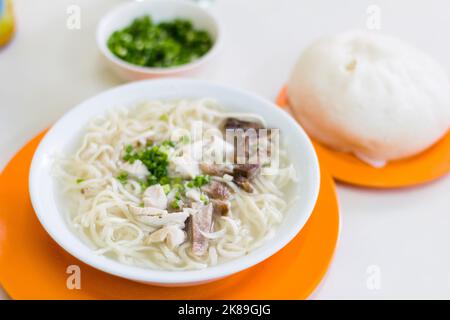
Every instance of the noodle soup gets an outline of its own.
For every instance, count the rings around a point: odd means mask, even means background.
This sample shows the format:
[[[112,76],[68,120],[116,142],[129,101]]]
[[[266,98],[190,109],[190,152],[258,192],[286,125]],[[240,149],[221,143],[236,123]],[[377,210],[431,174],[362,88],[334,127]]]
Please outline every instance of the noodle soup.
[[[116,109],[93,121],[86,128],[74,153],[56,161],[55,171],[66,203],[70,221],[80,235],[91,243],[97,252],[127,264],[167,270],[182,270],[201,269],[243,256],[260,246],[274,235],[277,228],[283,220],[285,211],[297,199],[285,196],[290,185],[296,182],[296,172],[279,140],[282,140],[277,128],[267,128],[265,120],[257,114],[229,112],[213,99],[188,99],[180,100],[149,101],[130,108]]]

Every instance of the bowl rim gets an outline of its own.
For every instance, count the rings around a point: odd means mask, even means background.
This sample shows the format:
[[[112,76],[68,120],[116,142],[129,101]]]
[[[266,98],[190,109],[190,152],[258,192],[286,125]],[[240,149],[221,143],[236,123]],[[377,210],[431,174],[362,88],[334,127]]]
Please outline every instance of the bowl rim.
[[[310,139],[300,125],[289,115],[270,101],[250,92],[224,85],[200,80],[166,78],[155,80],[142,80],[117,86],[102,92],[82,102],[63,115],[48,131],[39,144],[33,156],[29,174],[29,191],[32,205],[41,224],[53,240],[67,252],[82,262],[99,270],[110,274],[131,280],[150,284],[175,286],[180,285],[193,285],[220,279],[244,270],[261,262],[275,254],[290,242],[303,228],[311,215],[316,203],[320,186],[320,170],[317,155]],[[290,228],[288,232],[281,234],[277,232],[276,237],[272,238],[273,244],[265,243],[248,254],[238,258],[213,266],[209,266],[205,269],[193,270],[172,271],[124,264],[116,260],[97,254],[82,241],[79,236],[71,230],[66,220],[64,228],[81,242],[74,244],[71,240],[59,233],[60,227],[54,226],[45,215],[48,209],[40,197],[40,181],[38,177],[39,166],[46,161],[47,150],[52,137],[58,134],[57,130],[67,122],[81,109],[85,108],[101,97],[134,86],[158,85],[164,83],[169,86],[195,85],[204,87],[204,89],[232,91],[236,94],[246,96],[262,106],[263,105],[280,115],[284,122],[295,125],[297,137],[303,139],[307,156],[311,159],[312,169],[311,190],[313,195],[306,204],[305,214],[295,221],[295,225]],[[55,213],[59,215],[64,215],[60,212]]]
[[[96,37],[97,45],[101,53],[111,62],[125,69],[142,74],[164,75],[187,71],[191,70],[206,62],[216,55],[219,52],[223,45],[223,29],[219,20],[213,13],[198,5],[187,1],[175,0],[147,0],[143,1],[135,1],[127,3],[123,3],[115,6],[104,15],[102,17],[97,25],[96,32]],[[108,20],[117,13],[126,8],[136,6],[141,6],[152,2],[156,3],[157,2],[172,5],[176,5],[194,8],[211,19],[214,23],[216,28],[217,34],[212,46],[204,55],[195,60],[188,63],[177,66],[165,67],[149,67],[136,65],[116,57],[109,49],[107,45],[108,36],[104,36],[103,29]]]

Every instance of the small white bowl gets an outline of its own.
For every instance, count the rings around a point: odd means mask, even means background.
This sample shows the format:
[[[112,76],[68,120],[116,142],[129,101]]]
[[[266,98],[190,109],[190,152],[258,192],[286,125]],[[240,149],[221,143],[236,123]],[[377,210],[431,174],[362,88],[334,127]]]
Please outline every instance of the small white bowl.
[[[221,30],[218,20],[209,12],[197,5],[186,1],[170,0],[148,0],[141,2],[132,2],[120,5],[108,12],[101,20],[97,28],[97,43],[101,52],[116,73],[122,78],[126,80],[139,80],[157,77],[187,75],[197,70],[211,60],[212,57],[216,55],[222,44]],[[150,15],[154,22],[169,21],[179,18],[187,19],[193,23],[194,28],[205,30],[210,34],[214,42],[212,48],[204,55],[193,62],[178,66],[164,68],[148,67],[138,66],[127,62],[115,56],[109,49],[107,45],[107,41],[112,33],[129,25],[134,19],[146,15]]]
[[[78,259],[98,269],[111,274],[140,282],[166,286],[174,286],[191,285],[220,279],[250,267],[266,259],[281,249],[295,237],[307,221],[315,205],[320,185],[320,177],[317,157],[311,142],[301,127],[286,113],[272,103],[251,93],[203,81],[179,79],[163,79],[142,81],[123,85],[104,92],[78,105],[57,121],[44,137],[36,151],[32,161],[29,180],[29,190],[34,209],[42,225],[53,239],[64,249]],[[73,231],[68,218],[63,200],[57,190],[57,182],[52,174],[53,163],[57,155],[72,153],[79,144],[87,124],[93,119],[118,106],[132,106],[140,102],[159,99],[199,98],[212,97],[230,111],[250,112],[259,114],[266,120],[269,128],[281,128],[281,140],[285,143],[290,158],[298,173],[299,182],[288,191],[301,197],[285,213],[284,219],[272,239],[243,257],[201,270],[177,271],[166,271],[126,265],[105,256],[95,254],[88,244]]]

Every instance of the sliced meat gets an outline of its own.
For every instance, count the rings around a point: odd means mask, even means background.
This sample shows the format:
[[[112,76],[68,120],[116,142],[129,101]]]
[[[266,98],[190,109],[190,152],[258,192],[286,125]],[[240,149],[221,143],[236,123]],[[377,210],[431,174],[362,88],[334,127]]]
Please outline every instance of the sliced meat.
[[[259,129],[265,129],[260,123],[240,120],[235,118],[229,118],[225,120],[224,128],[225,130],[234,129],[244,129],[244,135],[241,139],[235,139],[234,143],[235,151],[235,157],[234,159],[235,163],[232,174],[233,180],[239,187],[247,192],[253,192],[253,188],[250,182],[261,172],[261,163],[251,163],[260,161],[258,152],[259,152],[257,143],[259,142],[254,139],[250,139],[250,134],[245,131],[251,129],[257,130],[255,131],[258,138],[260,133]],[[271,130],[268,128],[267,139],[270,143],[271,135]],[[241,163],[242,159],[238,159],[238,156],[244,155],[244,163]]]
[[[233,169],[226,165],[212,164],[201,163],[200,165],[200,169],[201,169],[203,173],[213,176],[217,176],[221,177],[226,174],[232,174]]]
[[[121,169],[130,175],[135,177],[139,179],[144,179],[149,173],[149,172],[146,166],[139,160],[135,160],[132,164],[127,162],[126,162],[121,165]]]
[[[161,242],[165,241],[168,247],[172,250],[177,247],[181,244],[186,240],[186,235],[179,225],[169,225],[161,228],[155,231],[148,236],[145,241],[147,244]]]
[[[140,207],[132,205],[128,205],[128,208],[130,212],[134,215],[141,216],[145,215],[152,216],[162,215],[167,214],[167,210],[159,209],[160,208],[146,207]]]
[[[264,128],[260,123],[256,122],[247,121],[236,119],[238,118],[227,118],[224,124],[224,128],[225,130],[230,129],[243,129],[245,130],[250,129],[254,129],[256,130]]]
[[[212,226],[213,222],[212,218],[213,214],[213,207],[211,203],[205,206],[198,206],[193,208],[193,212],[190,218],[189,227],[190,234],[192,242],[192,250],[194,254],[198,256],[203,255],[207,252],[208,246],[208,240],[201,232],[208,233],[212,231]]]
[[[230,159],[232,159],[234,164],[246,163],[253,162],[257,162],[258,158],[257,149],[257,135],[254,133],[246,132],[242,132],[237,131],[232,133],[232,136],[227,136],[228,140],[232,139],[232,143],[234,147],[234,153],[232,158],[228,157]]]
[[[152,207],[160,209],[166,209],[167,207],[168,200],[163,188],[161,185],[157,184],[149,187],[146,189],[143,195],[143,201],[145,206],[148,207]]]
[[[139,207],[130,205],[129,208],[130,212],[132,213],[136,220],[146,225],[154,227],[158,227],[163,226],[169,224],[175,224],[184,225],[185,220],[189,217],[189,213],[185,212],[180,212],[168,213],[167,210],[162,210],[157,208],[147,207]]]
[[[193,201],[196,202],[201,202],[201,192],[197,189],[191,188],[193,189],[188,189],[185,194],[188,199]]]
[[[202,187],[202,191],[206,193],[210,198],[224,200],[228,199],[232,196],[230,189],[223,183],[216,181],[211,181],[210,183]]]
[[[259,164],[238,164],[234,166],[233,171],[233,176],[236,177],[242,177],[247,179],[250,180],[254,178],[260,173],[261,165]]]
[[[224,130],[235,130],[240,129],[244,130],[242,139],[234,139],[233,144],[235,149],[234,156],[234,163],[242,163],[240,158],[238,162],[238,155],[243,156],[245,163],[252,162],[252,163],[264,161],[266,159],[259,159],[260,152],[264,152],[264,158],[270,157],[271,155],[273,129],[267,129],[258,122],[245,121],[234,118],[226,118],[224,125]],[[255,138],[264,139],[265,142],[261,145],[261,141],[258,139],[259,145],[255,145]],[[256,136],[250,139],[251,135],[249,129],[255,130]],[[267,130],[264,135],[261,129],[265,129]]]
[[[261,165],[257,164],[240,164],[235,166],[233,170],[233,182],[237,184],[240,188],[249,193],[253,192],[253,188],[250,182],[259,174],[261,169]]]
[[[231,205],[229,201],[225,200],[216,199],[212,199],[211,202],[211,203],[213,206],[213,212],[215,215],[222,216],[227,215],[230,210]]]
[[[266,129],[263,125],[257,122],[248,121],[240,120],[236,118],[227,118],[225,121],[224,126],[224,130],[231,129],[241,129],[245,130],[252,129],[256,130],[257,135],[259,136],[259,130],[262,129]],[[272,129],[268,128],[267,131],[267,135],[266,135],[269,140],[271,139],[272,131]]]
[[[227,142],[232,143],[234,147],[234,163],[241,163],[256,162],[258,158],[258,145],[259,130],[264,128],[260,123],[240,120],[235,118],[227,118],[224,125],[225,135],[229,134],[228,130],[234,130],[233,137],[227,136]],[[229,141],[231,137],[234,140]]]
[[[184,177],[182,178],[192,179],[200,173],[198,164],[196,160],[187,153],[180,156],[171,158],[169,166],[169,169],[174,175]]]
[[[260,129],[266,129],[263,125],[257,122],[255,122],[240,120],[236,118],[227,118],[225,121],[224,126],[224,130],[231,129],[243,129],[245,133],[247,131],[245,130],[253,129],[255,130],[258,137],[259,137],[260,133]],[[269,141],[269,146],[272,134],[272,129],[268,128],[265,136]]]
[[[140,216],[136,216],[136,219],[141,222],[147,225],[156,227],[163,226],[169,224],[178,224],[183,225],[188,216],[189,215],[183,212],[177,212],[175,213],[168,213],[164,215],[152,216],[145,216],[147,215]]]
[[[252,193],[254,190],[250,182],[247,178],[240,176],[235,176],[233,180],[234,183],[240,187],[240,188],[249,193]]]

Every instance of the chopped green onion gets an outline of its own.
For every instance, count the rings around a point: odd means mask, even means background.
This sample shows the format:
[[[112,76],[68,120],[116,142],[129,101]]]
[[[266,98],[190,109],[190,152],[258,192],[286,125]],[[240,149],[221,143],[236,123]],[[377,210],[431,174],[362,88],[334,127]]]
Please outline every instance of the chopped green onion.
[[[161,145],[161,146],[170,147],[175,147],[175,143],[174,142],[169,140],[166,140],[162,142]]]
[[[167,176],[162,177],[159,181],[159,182],[161,185],[165,185],[170,183],[170,178]]]
[[[201,187],[209,183],[210,181],[210,177],[207,175],[199,175],[194,178],[193,182],[196,187]]]
[[[118,181],[122,183],[123,184],[125,184],[127,182],[128,178],[128,173],[124,172],[120,172],[118,176],[116,177]]]
[[[149,185],[147,181],[145,180],[140,180],[138,181],[141,187],[141,190],[144,191],[149,187]]]
[[[125,149],[126,153],[130,153],[134,150],[133,149],[132,145],[128,145]]]
[[[176,199],[174,200],[170,203],[170,207],[173,209],[180,209],[181,207],[181,203],[182,203],[180,199]]]
[[[179,142],[182,144],[188,144],[190,141],[190,137],[188,136],[183,136],[181,137]]]
[[[207,202],[209,202],[207,197],[203,194],[201,194],[200,197],[200,199],[205,205],[209,203]]]
[[[168,169],[169,162],[167,153],[163,150],[162,146],[154,145],[138,150],[133,150],[128,147],[126,149],[126,153],[123,160],[132,164],[137,160],[140,160],[147,168],[150,173],[146,180],[147,180],[148,185],[153,185],[158,183],[163,184],[169,183],[168,176]]]
[[[171,186],[168,184],[164,184],[166,185],[162,185],[162,189],[163,188],[165,194],[167,195],[171,190]]]

